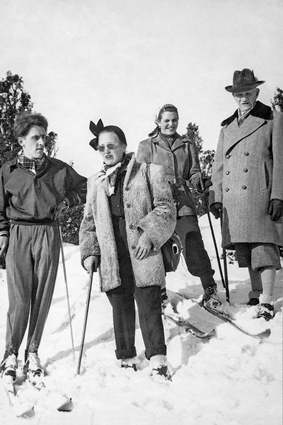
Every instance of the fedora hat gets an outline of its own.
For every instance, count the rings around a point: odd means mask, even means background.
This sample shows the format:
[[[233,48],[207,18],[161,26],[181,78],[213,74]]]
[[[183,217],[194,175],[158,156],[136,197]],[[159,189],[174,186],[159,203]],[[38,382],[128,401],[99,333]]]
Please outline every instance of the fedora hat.
[[[249,90],[251,90],[264,83],[266,81],[259,81],[255,76],[253,71],[247,68],[246,68],[241,71],[237,70],[234,72],[233,79],[233,85],[227,86],[224,88],[229,92],[234,93],[241,92]]]

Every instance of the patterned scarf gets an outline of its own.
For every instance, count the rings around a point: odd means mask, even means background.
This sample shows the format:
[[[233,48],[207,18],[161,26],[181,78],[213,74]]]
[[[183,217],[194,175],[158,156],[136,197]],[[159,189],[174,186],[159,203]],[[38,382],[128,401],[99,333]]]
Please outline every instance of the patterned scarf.
[[[45,162],[46,158],[45,154],[40,158],[30,159],[24,156],[23,151],[21,151],[18,155],[17,159],[18,163],[21,167],[26,169],[36,174],[41,167],[42,167]]]
[[[115,192],[115,186],[117,178],[118,175],[122,167],[127,166],[127,165],[129,161],[127,160],[126,156],[125,156],[122,161],[114,165],[115,166],[110,166],[104,165],[103,169],[99,172],[98,177],[98,178],[101,182],[105,182],[105,187],[106,193],[108,197],[114,194]]]

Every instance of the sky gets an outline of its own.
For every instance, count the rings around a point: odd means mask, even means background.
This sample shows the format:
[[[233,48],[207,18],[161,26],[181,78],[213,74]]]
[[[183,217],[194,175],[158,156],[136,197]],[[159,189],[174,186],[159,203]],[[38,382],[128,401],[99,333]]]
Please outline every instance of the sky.
[[[73,161],[75,170],[88,177],[98,170],[102,163],[100,155],[89,146],[92,135],[89,130],[90,119],[96,123],[100,117],[106,125],[113,124],[121,127],[126,134],[129,152],[137,150],[139,141],[143,140],[154,127],[154,117],[158,108],[166,103],[173,103],[178,108],[180,117],[178,132],[183,135],[189,122],[197,123],[204,149],[216,149],[221,121],[233,113],[236,105],[230,93],[225,90],[225,86],[232,84],[233,72],[245,68],[253,69],[258,79],[266,81],[260,88],[260,100],[269,105],[277,87],[283,88],[283,55],[282,50],[283,28],[282,24],[283,10],[283,0],[84,0],[80,2],[76,0],[0,0],[0,79],[5,78],[7,70],[21,76],[34,104],[34,110],[46,116],[49,122],[49,130],[58,133],[58,158],[68,162]]]

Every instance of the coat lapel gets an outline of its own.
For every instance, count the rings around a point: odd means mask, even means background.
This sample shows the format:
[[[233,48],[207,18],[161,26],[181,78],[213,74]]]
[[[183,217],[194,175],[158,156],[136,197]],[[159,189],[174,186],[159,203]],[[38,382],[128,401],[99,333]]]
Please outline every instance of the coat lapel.
[[[262,118],[249,115],[243,123],[239,127],[236,117],[232,122],[225,130],[225,137],[227,137],[227,143],[225,155],[229,154],[237,144],[247,137],[248,137],[266,123],[266,120]]]

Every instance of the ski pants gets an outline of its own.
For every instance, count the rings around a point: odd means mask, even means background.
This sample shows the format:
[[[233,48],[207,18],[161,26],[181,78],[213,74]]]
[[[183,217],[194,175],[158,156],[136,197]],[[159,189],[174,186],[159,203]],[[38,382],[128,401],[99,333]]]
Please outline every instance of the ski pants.
[[[52,222],[49,224],[12,224],[10,230],[9,246],[6,258],[6,264],[9,304],[7,316],[6,341],[6,352],[17,355],[29,322],[29,327],[27,337],[27,352],[37,352],[42,336],[52,299],[58,267],[60,248],[60,236],[57,222]]]
[[[121,282],[120,286],[107,292],[108,298],[112,306],[114,330],[116,346],[116,355],[117,359],[124,359],[136,356],[135,339],[136,316],[135,307],[135,300],[137,305],[140,326],[145,347],[145,354],[147,359],[158,354],[166,354],[166,349],[163,325],[161,311],[161,286],[136,287],[126,238],[125,221],[123,218],[112,217],[118,256]]]
[[[213,278],[214,270],[212,269],[210,260],[206,250],[205,249],[197,218],[194,214],[193,215],[185,216],[178,217],[175,231],[180,238],[183,246],[183,253],[188,270],[193,276],[198,276],[200,279],[204,290],[209,286],[216,284]]]

